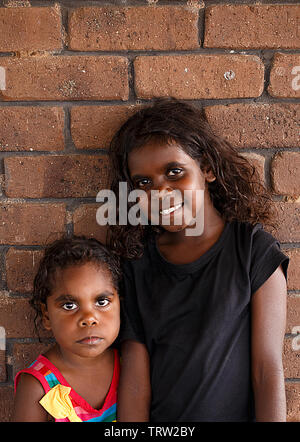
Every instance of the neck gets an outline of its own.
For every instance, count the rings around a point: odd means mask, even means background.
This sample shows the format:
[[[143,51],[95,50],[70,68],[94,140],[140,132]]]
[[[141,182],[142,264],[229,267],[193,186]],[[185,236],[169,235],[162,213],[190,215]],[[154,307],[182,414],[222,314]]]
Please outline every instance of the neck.
[[[53,365],[64,366],[66,370],[86,371],[95,370],[95,366],[103,364],[110,356],[113,349],[107,348],[104,352],[99,355],[95,357],[83,357],[67,351],[57,344],[50,350],[49,355],[45,355],[55,364]]]

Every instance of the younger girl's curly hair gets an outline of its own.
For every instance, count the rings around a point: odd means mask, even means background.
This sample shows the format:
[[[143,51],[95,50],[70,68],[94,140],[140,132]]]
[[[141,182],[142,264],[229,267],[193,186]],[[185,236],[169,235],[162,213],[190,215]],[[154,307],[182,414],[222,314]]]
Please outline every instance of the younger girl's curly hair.
[[[36,330],[38,331],[37,320],[42,318],[42,310],[41,306],[47,304],[47,300],[55,286],[55,277],[58,270],[64,269],[70,266],[78,265],[82,265],[86,263],[92,263],[100,268],[104,268],[109,271],[113,285],[118,290],[121,277],[120,262],[119,258],[115,253],[111,251],[94,238],[87,238],[83,236],[74,236],[70,237],[64,237],[55,241],[46,247],[44,256],[41,261],[36,275],[34,279],[34,284],[33,295],[29,302],[36,312],[35,321]]]
[[[156,100],[153,104],[143,107],[125,122],[112,139],[110,147],[111,172],[110,181],[111,187],[118,199],[118,190],[119,182],[127,182],[129,192],[135,188],[130,176],[128,165],[128,156],[131,151],[142,147],[150,141],[158,141],[164,144],[178,144],[189,156],[198,161],[201,170],[211,170],[217,179],[207,185],[212,202],[224,220],[229,222],[234,220],[255,224],[259,222],[274,227],[271,195],[261,182],[260,178],[254,166],[224,139],[214,133],[203,115],[202,110],[181,100],[164,98]],[[117,225],[110,226],[108,239],[109,243],[119,254],[128,258],[136,258],[142,255],[145,239],[154,231],[161,232],[161,227],[144,225],[132,226]]]

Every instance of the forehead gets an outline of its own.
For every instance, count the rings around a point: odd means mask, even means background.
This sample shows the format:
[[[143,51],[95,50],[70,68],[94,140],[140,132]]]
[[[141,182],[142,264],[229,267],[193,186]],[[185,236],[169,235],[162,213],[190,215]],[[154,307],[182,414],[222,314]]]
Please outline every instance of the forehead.
[[[87,285],[92,286],[90,285],[113,286],[112,276],[108,268],[105,264],[99,264],[91,262],[86,262],[88,263],[70,265],[66,267],[62,268],[57,268],[53,276],[53,284],[54,288],[57,288],[57,285],[64,286],[72,286]]]
[[[143,172],[157,170],[170,163],[190,164],[195,161],[184,151],[182,147],[175,142],[171,143],[161,142],[155,140],[149,142],[143,146],[135,149],[130,152],[128,156],[128,166],[130,174],[132,175]]]

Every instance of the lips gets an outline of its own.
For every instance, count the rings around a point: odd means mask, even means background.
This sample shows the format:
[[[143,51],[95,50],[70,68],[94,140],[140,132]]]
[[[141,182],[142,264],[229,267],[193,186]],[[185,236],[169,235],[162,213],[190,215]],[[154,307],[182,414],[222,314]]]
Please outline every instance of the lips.
[[[88,336],[78,341],[77,342],[77,343],[85,345],[96,345],[100,343],[100,342],[104,339],[97,336]]]

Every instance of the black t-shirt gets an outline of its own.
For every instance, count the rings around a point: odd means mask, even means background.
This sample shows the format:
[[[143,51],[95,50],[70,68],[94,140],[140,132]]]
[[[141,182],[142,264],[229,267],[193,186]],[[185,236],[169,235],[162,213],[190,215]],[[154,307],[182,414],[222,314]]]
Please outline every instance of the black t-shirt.
[[[121,340],[132,339],[144,343],[149,351],[151,375],[152,395],[150,421],[255,421],[253,397],[251,384],[250,309],[251,296],[267,280],[281,263],[286,278],[289,258],[281,252],[278,241],[258,224],[254,227],[248,223],[232,222],[225,224],[224,230],[215,244],[197,260],[191,263],[178,265],[169,262],[159,253],[154,236],[149,242],[141,259],[123,261],[124,278],[121,292],[124,297],[123,306],[123,325],[121,333]]]

